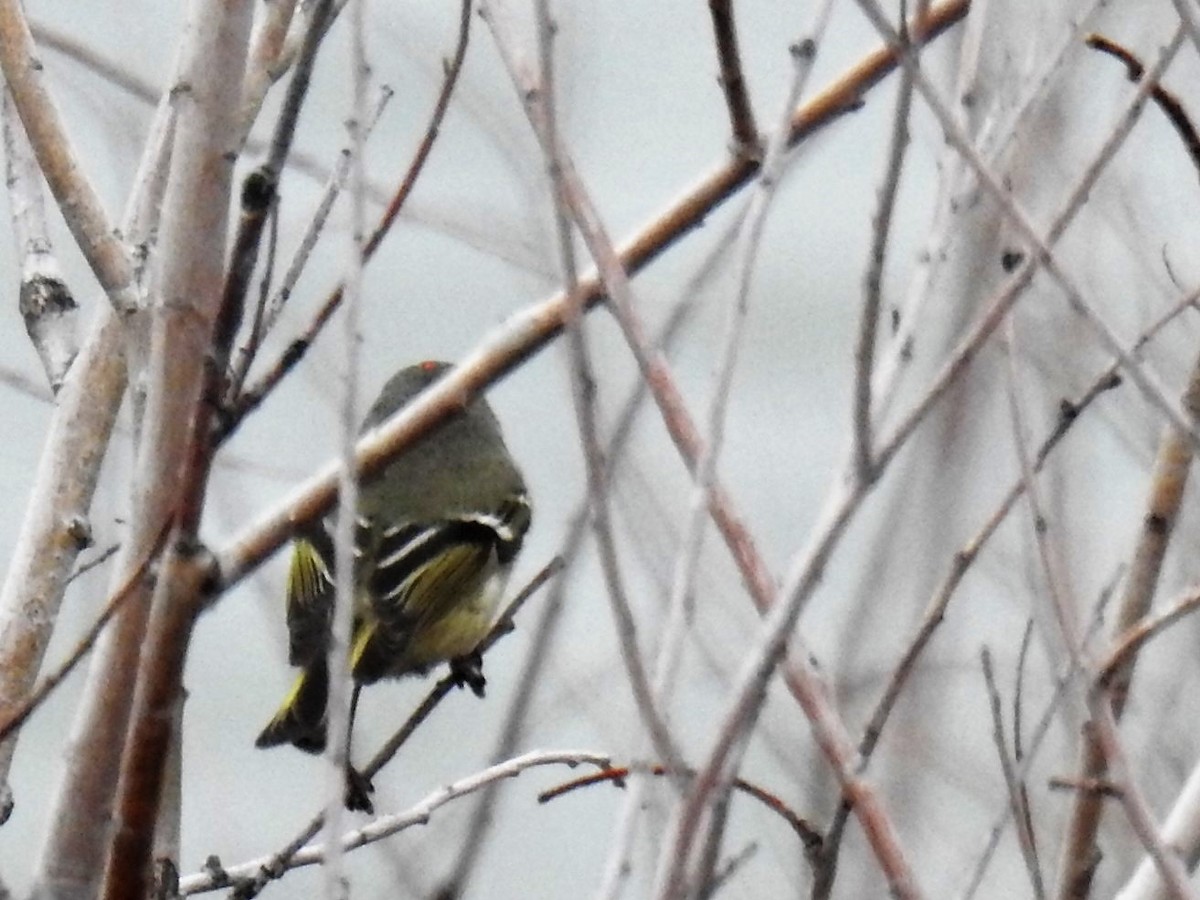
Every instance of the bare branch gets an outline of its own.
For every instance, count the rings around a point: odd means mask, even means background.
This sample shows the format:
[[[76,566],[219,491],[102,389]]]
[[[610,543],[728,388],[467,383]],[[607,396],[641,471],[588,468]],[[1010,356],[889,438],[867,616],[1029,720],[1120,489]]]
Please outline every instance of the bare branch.
[[[326,703],[328,737],[325,749],[323,842],[327,848],[322,869],[323,896],[328,900],[337,900],[347,894],[342,846],[337,840],[346,814],[352,716],[351,707],[355,693],[351,668],[351,646],[355,624],[359,550],[356,545],[359,517],[359,487],[354,464],[355,441],[361,419],[359,392],[359,378],[364,260],[365,200],[364,196],[366,93],[369,74],[365,43],[364,2],[355,0],[350,5],[348,51],[345,56],[349,71],[350,116],[348,122],[352,161],[349,173],[349,227],[342,243],[344,313],[342,319],[339,413],[338,418],[340,466],[337,509],[334,514],[333,538],[334,594],[325,664],[329,673]],[[370,800],[358,804],[373,812]],[[317,33],[319,14],[310,27]]]
[[[149,366],[150,387],[139,449],[134,520],[126,555],[142,553],[149,537],[170,520],[178,529],[155,590],[146,625],[140,620],[147,612],[144,592],[119,617],[131,646],[123,667],[104,672],[111,686],[137,684],[132,699],[115,705],[110,722],[130,716],[117,780],[100,754],[82,764],[95,778],[105,778],[116,789],[115,820],[102,894],[109,900],[144,897],[168,749],[171,741],[171,709],[178,702],[186,650],[195,618],[203,608],[210,568],[194,546],[211,458],[209,398],[217,375],[223,376],[228,350],[213,341],[229,333],[225,291],[225,243],[234,155],[238,145],[237,119],[252,12],[249,5],[192,0],[193,19],[183,70],[189,88],[180,108],[172,176],[164,200],[161,261],[163,306],[155,311]]]
[[[124,245],[118,240],[96,192],[84,173],[53,100],[45,84],[45,77],[19,0],[0,0],[0,66],[44,176],[78,245],[116,310],[122,313],[132,312],[138,304],[133,278],[133,267]]]
[[[1031,828],[1024,785],[1017,773],[1013,760],[1010,756],[1005,732],[999,692],[995,680],[993,664],[989,650],[985,647],[981,653],[981,663],[987,690],[993,727],[993,742],[997,750],[1012,812],[1018,828],[1018,840],[1026,867],[1029,874],[1034,897],[1043,899],[1046,895],[1036,849],[1035,836]]]
[[[1161,572],[1163,559],[1180,509],[1194,454],[1193,447],[1187,434],[1172,423],[1164,427],[1157,452],[1140,533],[1133,552],[1130,572],[1114,624],[1114,634],[1118,640],[1142,621],[1149,611]],[[1071,817],[1060,863],[1059,896],[1065,898],[1090,883],[1093,873],[1093,849],[1103,810],[1100,796],[1083,791],[1075,795]],[[1134,671],[1135,653],[1132,649],[1122,667],[1105,677],[1111,700],[1111,714],[1118,721],[1123,713]],[[1104,776],[1105,756],[1093,730],[1085,731],[1078,767],[1080,777],[1097,780]],[[1184,406],[1193,423],[1200,422],[1200,360],[1198,356],[1184,396]]]
[[[1091,691],[1090,703],[1095,742],[1101,747],[1110,781],[1117,787],[1116,796],[1126,813],[1128,821],[1154,863],[1170,897],[1174,900],[1197,900],[1200,895],[1191,885],[1187,871],[1174,848],[1167,846],[1155,822],[1148,802],[1132,777],[1129,761],[1120,736],[1116,718],[1111,708],[1108,692],[1104,690]]]
[[[534,751],[492,766],[436,790],[403,812],[379,817],[364,827],[345,833],[338,841],[339,849],[345,852],[382,840],[408,828],[425,824],[438,809],[454,801],[479,791],[496,782],[515,777],[532,768],[556,765],[574,767],[582,764],[604,769],[611,767],[609,757],[602,753],[581,750],[565,751]],[[252,860],[214,872],[203,872],[180,879],[179,890],[181,897],[242,883],[255,878],[266,868],[277,864],[277,858],[272,856]],[[321,864],[326,861],[330,847],[324,844],[303,846],[292,854],[287,864],[289,869]],[[239,890],[234,892],[237,897],[249,896]]]
[[[248,133],[270,88],[286,71],[290,57],[285,57],[284,48],[296,9],[297,0],[275,0],[270,3],[264,4],[251,36],[242,96],[243,109],[242,122],[244,132]]]
[[[864,297],[855,356],[855,390],[853,410],[853,449],[856,477],[870,483],[874,473],[871,414],[872,404],[872,385],[879,319],[882,303],[882,283],[886,249],[904,161],[909,142],[909,119],[911,115],[913,88],[912,66],[902,69],[893,119],[887,167],[878,197],[878,207],[872,222],[872,240],[864,282]],[[900,35],[906,46],[908,35],[905,27]]]
[[[741,778],[734,778],[732,788],[757,800],[784,820],[800,839],[807,854],[811,854],[819,848],[823,836],[808,821],[794,811],[779,797],[763,788]],[[659,765],[644,766],[633,765],[611,768],[594,774],[582,776],[538,794],[538,803],[548,803],[576,790],[604,783],[610,783],[624,789],[629,776],[647,774],[655,776],[674,775],[666,767]],[[689,777],[695,773],[688,772]]]
[[[946,137],[970,165],[979,181],[1032,251],[1032,259],[1025,262],[1022,268],[1031,268],[1035,260],[1063,291],[1070,306],[1082,319],[1105,349],[1118,357],[1131,378],[1148,401],[1160,411],[1166,419],[1187,434],[1194,445],[1200,445],[1200,436],[1169,398],[1159,379],[1129,356],[1124,342],[1088,301],[1054,258],[1052,248],[1056,236],[1052,227],[1048,241],[1043,239],[1029,217],[988,167],[971,140],[924,75],[911,54],[904,54],[904,65],[912,69],[915,86],[937,118]],[[890,24],[876,0],[856,0],[879,32],[894,46],[903,47],[900,38]],[[1182,43],[1183,31],[1181,26],[1159,58],[1164,67],[1174,57]],[[1103,154],[1097,156],[1092,166],[1100,166]],[[1149,79],[1156,80],[1161,68]]]
[[[1119,641],[1099,668],[1096,677],[1099,684],[1106,686],[1120,673],[1128,670],[1130,664],[1146,644],[1194,612],[1200,605],[1200,590],[1193,589],[1174,601],[1162,612],[1154,616],[1147,616],[1125,632],[1114,635]]]
[[[1059,710],[1066,697],[1068,688],[1078,683],[1080,673],[1075,663],[1069,660],[1056,675],[1051,695],[1029,738],[1028,750],[1017,769],[1017,778],[1023,782],[1028,778],[1033,762],[1049,731],[1052,723],[1058,718]],[[973,900],[981,887],[988,867],[994,856],[1005,828],[1012,819],[1012,805],[1005,801],[988,834],[987,842],[976,863],[968,887],[962,894],[963,900]],[[1101,629],[1104,615],[1123,573],[1119,567],[1117,572],[1110,580],[1095,603],[1085,642],[1089,647]]]
[[[321,197],[297,246],[288,269],[272,294],[268,295],[265,289],[256,308],[249,335],[237,355],[224,405],[232,407],[241,395],[246,377],[264,338],[276,323],[307,264],[335,203],[346,181],[354,156],[351,148],[344,147],[327,180]],[[394,94],[391,88],[384,86],[380,91],[378,100],[372,114],[364,126],[364,135],[368,137]],[[310,331],[303,340],[306,346],[311,344],[321,329],[310,327]],[[328,320],[329,314],[317,317],[322,325]]]
[[[17,731],[76,667],[93,647],[105,626],[134,593],[134,589],[146,576],[151,566],[156,562],[168,535],[168,528],[163,528],[151,553],[137,566],[124,583],[111,597],[100,614],[64,661],[56,670],[46,675],[28,695],[23,702],[0,723],[0,741],[6,740]],[[101,559],[107,559],[110,553],[102,555]]]
[[[760,150],[758,132],[744,75],[738,47],[736,23],[731,0],[709,0],[709,8],[712,21],[720,72],[719,82],[724,94],[729,114],[735,152],[740,155],[757,156]]]
[[[557,131],[554,95],[552,36],[554,26],[545,0],[535,4],[540,71],[537,75],[520,64],[510,13],[492,1],[481,4],[481,14],[488,24],[508,73],[521,98],[541,146],[552,185],[559,254],[568,301],[564,310],[564,328],[571,356],[572,391],[587,473],[588,497],[602,571],[617,632],[620,651],[639,715],[659,757],[676,767],[683,766],[680,751],[657,704],[636,637],[636,625],[621,573],[609,509],[605,469],[596,415],[594,369],[584,330],[585,292],[581,290],[572,240],[570,212],[573,166]]]

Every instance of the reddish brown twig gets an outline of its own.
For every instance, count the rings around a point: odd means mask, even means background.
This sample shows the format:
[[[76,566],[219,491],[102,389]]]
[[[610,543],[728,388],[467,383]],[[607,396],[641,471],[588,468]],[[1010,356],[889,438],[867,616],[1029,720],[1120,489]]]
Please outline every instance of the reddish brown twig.
[[[1157,83],[1150,88],[1149,96],[1166,116],[1178,133],[1198,173],[1200,173],[1200,136],[1180,100],[1172,93]],[[1146,70],[1145,66],[1134,54],[1118,43],[1102,35],[1090,34],[1085,39],[1085,43],[1088,47],[1118,59],[1126,66],[1128,77],[1131,82],[1137,83],[1144,77]]]
[[[822,833],[789,807],[776,795],[742,778],[734,778],[733,788],[755,799],[783,818],[800,839],[810,860],[815,860],[814,854],[819,851],[823,840]],[[676,774],[667,767],[658,764],[644,767],[613,767],[603,771],[573,779],[538,795],[538,803],[547,803],[575,790],[606,782],[610,782],[619,787],[624,787],[624,782],[630,774],[647,774],[659,777]],[[693,771],[684,773],[689,777],[695,776]]]

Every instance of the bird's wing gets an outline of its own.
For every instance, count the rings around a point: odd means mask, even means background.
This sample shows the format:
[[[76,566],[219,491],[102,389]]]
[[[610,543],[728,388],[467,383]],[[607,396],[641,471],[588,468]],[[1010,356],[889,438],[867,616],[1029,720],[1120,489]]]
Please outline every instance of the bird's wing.
[[[390,540],[386,531],[381,538],[374,566],[368,576],[366,587],[373,611],[382,628],[391,634],[400,635],[419,626],[421,622],[436,621],[461,602],[470,602],[486,570],[491,566],[501,538],[490,524],[472,518],[449,520],[427,525],[417,530],[409,530],[402,542]]]
[[[523,497],[504,503],[496,513],[475,513],[432,523],[395,526],[378,534],[372,569],[365,574],[364,593],[370,602],[370,619],[356,636],[351,664],[357,678],[370,682],[385,675],[423,669],[438,661],[469,652],[490,626],[495,596],[492,578],[505,568],[516,554],[530,521],[528,500]]]

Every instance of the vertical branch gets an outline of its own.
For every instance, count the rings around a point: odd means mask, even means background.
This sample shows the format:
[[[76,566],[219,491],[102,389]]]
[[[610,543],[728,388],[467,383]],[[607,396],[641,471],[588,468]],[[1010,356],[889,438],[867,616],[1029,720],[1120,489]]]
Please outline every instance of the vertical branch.
[[[130,577],[156,553],[166,531],[165,524],[141,551],[118,557],[113,585],[128,584],[130,608],[123,602],[117,624],[101,633],[65,752],[68,764],[51,805],[50,826],[37,867],[37,889],[50,897],[95,893],[107,841],[116,772],[127,720],[130,691],[107,681],[107,674],[123,663],[127,672],[133,666],[129,657],[137,652],[146,613],[146,598],[151,580]],[[88,501],[94,489],[101,457],[97,451],[106,445],[127,383],[127,363],[140,371],[149,352],[149,337],[144,313],[122,319],[110,304],[97,316],[96,333],[72,368],[67,384],[80,379],[72,395],[65,389],[59,399],[63,422],[94,418],[107,429],[104,444],[89,444],[84,452],[69,457],[75,437],[68,436],[62,452],[72,465],[79,465],[77,477],[90,482]],[[159,105],[135,176],[125,215],[124,230],[141,255],[147,255],[158,226],[174,140],[175,110],[171,91],[165,92]],[[142,421],[144,390],[132,390],[134,422]],[[173,82],[177,82],[181,61],[177,60]],[[48,445],[57,448],[54,432]],[[54,456],[43,453],[43,465]]]
[[[902,70],[893,120],[889,154],[883,184],[879,192],[878,207],[873,221],[872,240],[864,283],[864,297],[855,357],[855,387],[853,409],[853,454],[856,477],[867,482],[872,480],[874,467],[871,424],[872,386],[879,316],[882,303],[882,285],[886,249],[904,161],[909,143],[909,129],[913,92],[913,67],[905,66]],[[906,24],[902,19],[900,53],[912,53]],[[924,14],[928,4],[923,2],[920,14]]]
[[[1009,755],[999,692],[995,679],[990,650],[985,646],[981,652],[981,663],[987,691],[992,722],[993,742],[997,751],[1013,817],[1017,824],[1019,845],[1030,879],[1034,897],[1038,900],[1045,897],[1045,890],[1036,849],[1036,843],[1026,804],[1024,786],[1017,771],[1015,762]]]
[[[78,553],[91,542],[90,506],[126,383],[125,359],[122,350],[123,331],[110,307],[100,313],[59,392],[22,525],[0,596],[0,719],[7,718],[28,695],[42,661]],[[15,735],[0,744],[0,782],[7,777],[17,739]]]
[[[171,709],[179,702],[182,673],[192,626],[198,614],[210,574],[194,544],[207,474],[199,448],[208,446],[210,420],[204,401],[222,352],[213,353],[213,334],[224,297],[226,224],[233,163],[239,142],[237,120],[252,6],[248,1],[193,0],[190,11],[192,26],[182,68],[187,90],[180,96],[172,172],[164,201],[161,247],[162,305],[153,311],[147,404],[139,449],[132,532],[126,546],[136,554],[172,518],[178,526],[155,591],[144,639],[139,639],[137,617],[124,616],[129,653],[111,657],[106,682],[125,691],[135,684],[131,718],[116,779],[107,756],[80,764],[91,778],[116,782],[115,825],[104,888],[106,898],[141,898],[145,892],[153,833],[158,816],[164,768],[171,737]],[[129,715],[127,702],[110,710],[119,722]],[[144,609],[145,599],[134,599]]]
[[[758,132],[746,84],[738,46],[735,17],[732,8],[732,0],[709,0],[709,4],[720,71],[720,82],[726,101],[736,153],[750,157],[757,156],[760,149]]]
[[[488,23],[505,66],[524,99],[526,113],[534,127],[552,181],[560,259],[567,288],[561,308],[563,329],[567,332],[572,358],[572,389],[587,471],[589,501],[605,584],[616,625],[620,651],[639,714],[659,755],[670,763],[677,763],[680,754],[653,700],[644,663],[636,639],[636,625],[621,576],[608,507],[605,468],[594,408],[595,378],[582,327],[582,317],[593,291],[579,280],[567,214],[573,170],[555,129],[552,92],[553,78],[551,35],[554,27],[544,2],[537,7],[541,77],[532,74],[518,60],[514,35],[507,11],[492,1],[481,6],[481,14]]]
[[[1168,895],[1174,900],[1198,900],[1200,895],[1193,887],[1176,847],[1166,845],[1159,831],[1148,802],[1132,777],[1129,759],[1121,740],[1116,719],[1112,712],[1108,693],[1101,689],[1090,692],[1089,702],[1096,741],[1101,747],[1117,797],[1125,811],[1127,820],[1155,866]]]
[[[298,242],[290,263],[282,278],[268,295],[265,283],[254,312],[249,332],[238,351],[236,360],[233,364],[223,405],[233,410],[243,391],[245,380],[266,335],[274,325],[311,257],[317,242],[335,202],[347,180],[353,159],[351,147],[344,147],[325,184],[320,200],[310,218],[304,234]],[[391,88],[385,86],[381,89],[370,119],[364,126],[364,137],[368,137],[393,95]]]
[[[284,70],[280,63],[289,29],[293,21],[297,0],[273,0],[262,5],[261,13],[252,33],[242,94],[242,125],[246,134],[257,117],[263,101],[272,84],[278,79]]]
[[[492,762],[498,762],[514,754],[525,729],[535,690],[549,661],[549,651],[563,621],[564,602],[570,579],[562,578],[555,583],[531,632],[525,659],[504,724],[492,755]],[[452,873],[443,882],[438,896],[458,895],[462,892],[486,847],[486,839],[494,824],[495,790],[488,790],[477,804]],[[604,451],[608,482],[628,449],[634,422],[648,395],[646,382],[638,380],[625,398]],[[625,864],[634,831],[629,798],[641,793],[647,779],[635,779],[626,787],[627,799],[612,845],[602,887],[597,891],[596,897],[613,896],[616,892],[603,886],[624,880]],[[570,573],[581,551],[587,524],[589,508],[586,495],[574,511],[561,544],[560,556],[563,570]],[[664,348],[672,343],[684,324],[696,310],[693,291],[685,289],[682,293],[685,300],[677,305],[656,337],[654,346]]]
[[[351,3],[349,61],[352,114],[348,124],[352,150],[350,177],[350,228],[345,253],[345,275],[343,283],[342,388],[339,406],[340,414],[341,460],[334,539],[335,599],[327,653],[330,676],[327,701],[328,733],[326,752],[324,836],[331,851],[325,861],[323,885],[325,899],[334,900],[348,895],[348,886],[343,880],[342,851],[338,838],[342,830],[348,759],[351,693],[350,648],[354,611],[359,484],[354,454],[359,422],[359,347],[366,216],[364,159],[367,69],[364,41],[363,0],[355,0]]]
[[[1119,637],[1139,622],[1148,612],[1161,572],[1162,562],[1179,512],[1193,457],[1190,439],[1174,425],[1166,425],[1163,431],[1152,472],[1146,510],[1114,624],[1114,637]],[[1058,896],[1063,899],[1087,896],[1098,860],[1095,845],[1103,809],[1103,797],[1094,791],[1080,791],[1075,794],[1059,865]],[[1106,771],[1105,756],[1093,728],[1085,728],[1076,776],[1085,779],[1101,779]],[[1113,677],[1110,690],[1113,717],[1119,721],[1123,712],[1134,670],[1135,658],[1131,657]],[[1200,422],[1200,362],[1198,358],[1184,397],[1184,407],[1193,422]]]
[[[242,196],[242,217],[227,272],[223,269],[224,233],[217,223],[200,221],[210,243],[188,231],[193,222],[167,219],[178,228],[177,238],[189,237],[196,246],[193,255],[167,256],[163,278],[166,291],[178,290],[195,299],[178,318],[169,311],[157,318],[152,360],[163,377],[152,386],[143,454],[166,443],[154,427],[165,418],[186,415],[182,400],[168,400],[152,389],[162,384],[186,385],[190,377],[201,384],[189,418],[183,420],[185,445],[166,448],[182,455],[179,494],[174,508],[165,510],[175,525],[175,540],[154,596],[146,645],[139,664],[134,718],[127,737],[119,785],[119,827],[113,840],[105,886],[106,898],[136,898],[144,892],[151,835],[160,816],[164,771],[172,738],[171,710],[180,701],[183,666],[194,622],[216,580],[208,556],[200,551],[196,537],[220,424],[216,419],[225,393],[228,361],[243,315],[245,296],[278,175],[289,150],[329,5],[325,2],[315,11],[275,133],[267,163],[246,179]],[[205,202],[219,211],[228,194],[233,159],[240,139],[233,101],[240,93],[251,7],[244,3],[223,16],[210,15],[197,30],[188,66],[197,104],[178,131],[177,193],[168,195],[168,211],[177,214],[189,203]],[[209,350],[184,361],[166,359],[165,347],[176,347],[207,338]],[[221,63],[220,73],[198,88],[205,66],[214,59]],[[224,195],[204,196],[214,189]],[[159,483],[160,492],[172,482]]]
[[[1015,314],[1010,314],[1006,321],[1006,335],[1008,346],[1007,396],[1015,450],[1028,504],[1030,530],[1037,552],[1047,595],[1069,658],[1074,668],[1082,672],[1086,661],[1084,635],[1075,604],[1067,593],[1063,554],[1057,542],[1052,541],[1051,524],[1045,512],[1046,507],[1034,459],[1030,450],[1031,442],[1025,420],[1018,365],[1020,357]]]
[[[126,353],[138,346],[127,330],[137,317],[121,317],[113,303],[106,303],[97,314],[83,348],[68,371],[46,439],[21,530],[0,596],[0,715],[9,714],[26,698],[42,659],[78,553],[90,534],[88,514],[104,457],[127,383]],[[124,216],[123,230],[132,244],[140,246],[156,228],[174,121],[173,107],[165,96],[153,120]],[[67,781],[55,807],[61,815],[51,817],[50,851],[42,861],[42,882],[73,882],[78,874],[69,863],[76,855],[62,850],[102,840],[95,829],[79,826],[74,817],[84,809],[102,807],[108,802],[86,792],[88,786]],[[0,743],[0,778],[8,773],[16,738]],[[95,781],[90,786],[107,798],[110,787]],[[115,734],[103,746],[118,746]],[[107,820],[107,811],[98,814],[98,822]]]

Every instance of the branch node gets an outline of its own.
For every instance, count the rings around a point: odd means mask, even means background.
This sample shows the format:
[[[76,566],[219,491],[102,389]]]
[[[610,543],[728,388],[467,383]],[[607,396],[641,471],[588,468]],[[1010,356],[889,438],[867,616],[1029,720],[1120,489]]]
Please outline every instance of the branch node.
[[[66,533],[74,543],[77,549],[81,551],[93,545],[93,535],[90,523],[87,518],[81,515],[76,515],[69,518],[66,524]]]

